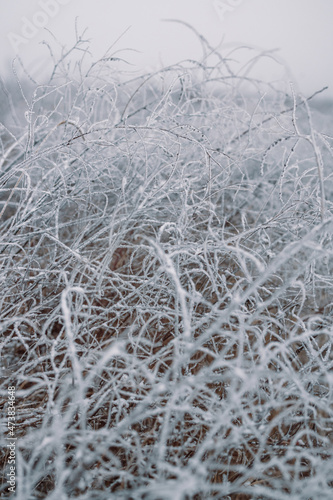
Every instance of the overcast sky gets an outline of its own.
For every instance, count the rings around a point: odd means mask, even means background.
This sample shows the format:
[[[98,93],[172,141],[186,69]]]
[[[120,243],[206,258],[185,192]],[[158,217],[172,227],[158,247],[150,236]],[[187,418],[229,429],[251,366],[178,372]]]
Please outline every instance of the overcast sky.
[[[292,78],[298,82],[298,87],[306,96],[326,85],[333,87],[333,69],[332,59],[333,37],[333,0],[93,0],[12,0],[0,0],[1,10],[0,24],[1,37],[0,69],[3,75],[10,66],[9,62],[18,54],[32,74],[37,74],[46,64],[48,53],[45,46],[39,43],[44,40],[52,41],[51,31],[61,43],[70,45],[75,40],[75,19],[78,15],[79,29],[87,27],[93,53],[98,56],[123,33],[127,31],[116,44],[116,49],[133,48],[140,52],[129,52],[123,56],[137,68],[151,68],[163,64],[169,64],[187,58],[201,57],[200,45],[193,34],[182,25],[162,22],[162,19],[170,18],[182,20],[191,24],[215,46],[223,39],[222,49],[233,43],[240,43],[268,49],[279,49],[279,57],[287,63]],[[268,66],[264,71],[264,77],[271,78],[271,70]],[[333,97],[332,87],[326,96]]]

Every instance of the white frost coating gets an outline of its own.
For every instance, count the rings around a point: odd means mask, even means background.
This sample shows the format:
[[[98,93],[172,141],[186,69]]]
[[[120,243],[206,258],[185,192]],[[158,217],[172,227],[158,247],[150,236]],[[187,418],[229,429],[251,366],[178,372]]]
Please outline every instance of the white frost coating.
[[[250,77],[252,65],[261,59],[256,54],[243,69],[236,65],[238,53],[219,55],[200,37],[206,56],[198,63],[191,61],[149,75],[126,78],[116,74],[121,63],[113,54],[86,70],[85,63],[71,67],[73,54],[87,55],[85,41],[79,37],[76,49],[64,53],[48,86],[22,92],[31,97],[15,114],[23,119],[21,128],[15,116],[1,127],[0,252],[0,345],[3,380],[0,386],[2,401],[8,401],[8,376],[16,391],[19,443],[16,448],[17,500],[30,498],[118,500],[217,498],[265,500],[333,498],[333,410],[332,406],[333,274],[333,180],[331,169],[333,145],[331,115],[327,122],[311,108],[317,97],[305,102],[285,82],[266,84]],[[7,441],[1,436],[0,459],[5,464]],[[6,496],[6,481],[0,485],[0,496]],[[31,121],[23,120],[27,108]],[[0,100],[6,95],[0,84]]]
[[[161,260],[166,271],[169,274],[173,281],[176,289],[176,293],[180,303],[183,318],[184,326],[184,338],[191,338],[191,328],[190,319],[187,307],[186,300],[189,296],[187,292],[183,288],[179,280],[178,275],[175,268],[172,260],[169,255],[163,252],[160,246],[153,242],[152,243],[156,249],[158,255]]]
[[[80,293],[84,294],[84,290],[80,287],[68,287],[62,292],[61,297],[61,307],[63,315],[65,325],[65,329],[68,340],[68,347],[73,366],[73,376],[77,381],[81,390],[82,386],[82,376],[81,367],[78,359],[75,345],[74,340],[74,335],[72,330],[71,315],[71,310],[67,303],[69,294],[72,292]]]

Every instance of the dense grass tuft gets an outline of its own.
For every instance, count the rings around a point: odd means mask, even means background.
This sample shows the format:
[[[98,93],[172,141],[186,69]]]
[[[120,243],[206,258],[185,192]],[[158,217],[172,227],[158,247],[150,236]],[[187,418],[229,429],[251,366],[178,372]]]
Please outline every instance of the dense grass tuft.
[[[331,499],[333,480],[332,331],[332,230],[333,226],[332,139],[311,104],[318,98],[303,99],[287,82],[265,83],[252,78],[249,71],[258,54],[242,69],[229,57],[211,51],[204,40],[208,55],[200,62],[190,61],[136,78],[120,78],[115,70],[116,60],[102,60],[85,69],[84,63],[70,67],[74,51],[60,59],[48,84],[36,87],[26,98],[25,125],[18,118],[2,128],[0,184],[0,275],[1,285],[0,314],[2,375],[1,400],[5,410],[8,385],[15,385],[17,393],[17,499],[174,499]],[[1,437],[3,462],[6,441]]]

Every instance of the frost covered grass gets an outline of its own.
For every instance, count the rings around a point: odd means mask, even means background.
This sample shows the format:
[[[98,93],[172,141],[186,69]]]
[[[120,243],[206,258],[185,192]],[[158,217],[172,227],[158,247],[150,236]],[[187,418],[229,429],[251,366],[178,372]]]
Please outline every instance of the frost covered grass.
[[[332,232],[333,224],[332,139],[312,108],[313,100],[297,95],[288,83],[265,83],[251,77],[251,68],[260,58],[256,53],[243,69],[233,60],[237,54],[219,55],[202,39],[207,56],[201,62],[189,61],[147,75],[123,79],[117,73],[115,56],[85,67],[83,60],[73,64],[75,50],[86,55],[84,41],[57,62],[49,83],[25,95],[25,126],[20,119],[2,127],[0,186],[1,371],[1,409],[6,409],[7,385],[15,385],[17,393],[17,499],[111,499],[181,500],[214,498],[235,500],[330,499],[333,491],[332,310]],[[3,463],[6,442],[3,434],[1,439]]]

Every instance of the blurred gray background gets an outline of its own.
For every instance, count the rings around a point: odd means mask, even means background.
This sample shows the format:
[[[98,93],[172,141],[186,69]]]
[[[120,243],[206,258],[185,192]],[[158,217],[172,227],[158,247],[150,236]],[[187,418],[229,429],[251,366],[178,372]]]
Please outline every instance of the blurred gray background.
[[[18,55],[32,76],[40,75],[47,70],[48,52],[43,40],[54,43],[53,36],[61,43],[70,46],[75,42],[75,18],[80,32],[87,27],[86,37],[91,38],[91,51],[95,57],[101,56],[109,46],[121,36],[112,50],[132,48],[138,52],[118,53],[119,57],[123,57],[133,66],[127,66],[131,70],[151,69],[164,64],[170,64],[186,58],[195,58],[201,55],[200,45],[193,33],[180,24],[161,22],[167,18],[183,20],[192,25],[207,38],[212,45],[217,46],[222,40],[222,47],[228,48],[237,43],[268,49],[280,49],[274,54],[288,65],[290,78],[298,83],[298,89],[307,96],[326,85],[331,85],[333,69],[331,58],[333,43],[333,2],[329,0],[96,0],[15,0],[11,2],[1,0],[1,45],[0,68],[3,77],[10,71],[13,58]],[[266,79],[278,78],[275,65],[261,66],[259,77]],[[333,87],[324,93],[326,98],[333,98]]]

